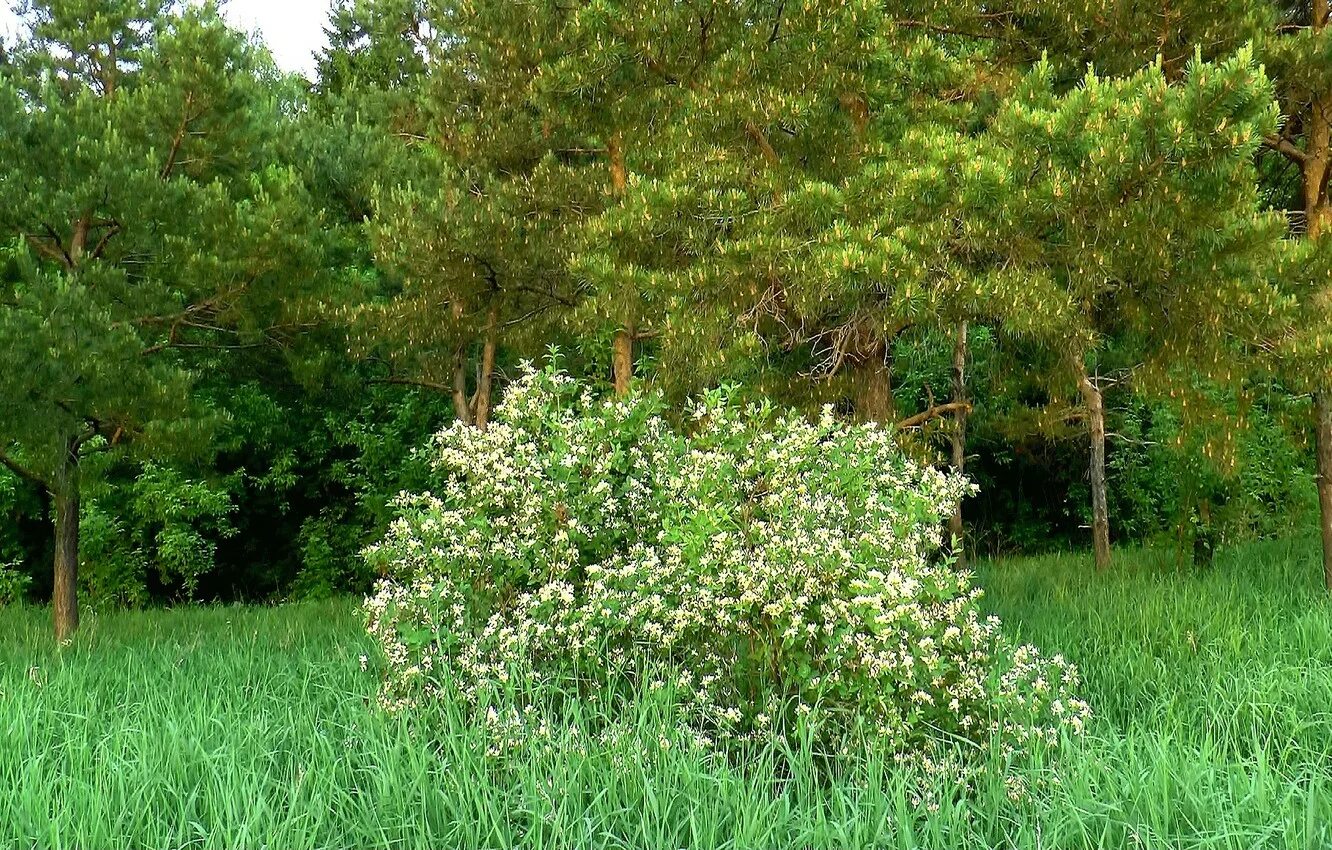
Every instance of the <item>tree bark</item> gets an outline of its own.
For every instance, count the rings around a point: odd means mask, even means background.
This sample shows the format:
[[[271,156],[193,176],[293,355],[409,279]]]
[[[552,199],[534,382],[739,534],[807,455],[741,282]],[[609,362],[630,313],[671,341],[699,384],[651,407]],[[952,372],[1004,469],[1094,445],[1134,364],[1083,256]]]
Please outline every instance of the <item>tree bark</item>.
[[[492,388],[496,357],[499,314],[498,305],[492,302],[488,310],[486,328],[474,410],[476,427],[484,431],[488,426],[492,404]]]
[[[460,345],[454,354],[453,385],[452,396],[457,420],[465,425],[472,425],[472,419],[471,408],[467,391],[466,348]]]
[[[1316,479],[1320,510],[1320,520],[1323,555],[1323,567],[1325,587],[1332,592],[1332,397],[1325,391],[1314,395],[1316,447]]]
[[[887,425],[896,422],[896,413],[892,387],[891,370],[886,345],[869,356],[858,367],[858,395],[856,401],[856,410],[862,419]]]
[[[613,340],[612,365],[614,388],[617,397],[629,394],[633,372],[634,323],[627,319],[616,332]],[[607,150],[609,159],[612,197],[619,198],[625,193],[627,185],[627,170],[621,134],[615,132],[608,141]]]
[[[953,403],[961,405],[955,414],[951,438],[952,470],[956,475],[965,474],[966,440],[969,408],[967,404],[966,369],[968,354],[968,324],[964,322],[959,326],[955,343],[952,367],[952,381]],[[957,546],[957,565],[964,568],[967,562],[964,540],[964,530],[962,506],[960,502],[950,519],[949,528]]]
[[[91,227],[91,213],[85,212],[75,221],[72,232],[69,251],[69,266],[71,271],[75,270],[81,263],[85,253],[89,231]]]
[[[1316,240],[1324,236],[1326,230],[1332,226],[1332,207],[1328,195],[1328,181],[1332,166],[1332,92],[1325,92],[1313,98],[1306,133],[1305,157],[1301,163],[1307,237]],[[1319,501],[1325,587],[1332,592],[1332,393],[1326,386],[1314,395],[1315,429],[1317,452],[1317,486]],[[1322,33],[1329,25],[1330,0],[1313,0],[1313,31]]]
[[[1332,223],[1332,206],[1329,202],[1328,193],[1329,176],[1332,171],[1332,91],[1325,91],[1315,95],[1312,101],[1306,133],[1305,159],[1302,164],[1303,190],[1308,238],[1318,239]],[[1329,16],[1332,11],[1332,4],[1327,0],[1313,0],[1312,30],[1320,34],[1330,25]]]
[[[616,332],[613,343],[613,363],[612,363],[615,392],[617,396],[623,396],[629,394],[633,372],[633,347],[634,337],[632,327],[625,327]]]
[[[627,168],[625,160],[621,135],[615,132],[609,139],[607,145],[607,151],[610,163],[610,169],[612,194],[617,197],[623,194],[627,185]]]
[[[467,374],[467,344],[459,344],[454,352],[453,375],[453,389],[452,393],[456,419],[464,425],[471,425],[473,421],[472,407],[469,400]],[[463,318],[465,311],[462,301],[454,300],[451,310],[456,328],[461,332]]]
[[[68,441],[53,483],[52,494],[55,531],[53,622],[57,641],[64,641],[73,635],[79,624],[77,592],[79,556],[80,492],[79,440],[75,438]]]
[[[1104,405],[1102,392],[1089,377],[1084,367],[1079,362],[1079,389],[1088,413],[1090,449],[1089,479],[1092,501],[1092,528],[1096,567],[1099,571],[1108,568],[1111,560],[1105,467],[1106,453],[1106,435]]]

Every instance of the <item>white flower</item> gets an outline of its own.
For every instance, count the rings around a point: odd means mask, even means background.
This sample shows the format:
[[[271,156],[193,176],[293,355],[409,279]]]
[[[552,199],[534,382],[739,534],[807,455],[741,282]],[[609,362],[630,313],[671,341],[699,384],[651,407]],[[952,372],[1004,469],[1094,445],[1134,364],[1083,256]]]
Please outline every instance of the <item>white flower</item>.
[[[384,578],[364,604],[365,621],[385,663],[381,704],[390,711],[459,694],[474,708],[482,705],[499,753],[552,732],[539,709],[542,689],[553,682],[612,683],[645,670],[648,691],[671,687],[689,740],[721,743],[771,732],[796,687],[796,712],[815,728],[840,729],[851,712],[895,746],[935,732],[978,739],[993,728],[1007,747],[1083,729],[1091,711],[1075,695],[1077,672],[1062,659],[1004,642],[997,619],[983,617],[970,578],[933,557],[942,542],[942,521],[971,487],[966,481],[908,459],[884,428],[840,423],[829,408],[817,420],[736,406],[721,392],[695,405],[685,434],[674,433],[644,398],[600,402],[561,373],[528,368],[507,390],[488,431],[453,424],[435,438],[433,491],[395,499],[398,514],[384,538],[364,553]],[[491,703],[512,698],[516,704],[498,711]]]

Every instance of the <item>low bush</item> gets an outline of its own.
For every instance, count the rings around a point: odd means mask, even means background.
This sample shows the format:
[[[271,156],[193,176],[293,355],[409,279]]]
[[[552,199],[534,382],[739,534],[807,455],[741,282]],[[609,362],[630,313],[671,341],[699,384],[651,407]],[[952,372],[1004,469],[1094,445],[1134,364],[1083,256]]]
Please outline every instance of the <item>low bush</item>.
[[[0,606],[12,605],[25,601],[31,582],[31,576],[23,570],[20,562],[15,561],[8,563],[0,563]]]
[[[502,735],[519,733],[545,709],[543,694],[568,694],[570,683],[596,698],[637,689],[670,689],[682,723],[702,746],[810,732],[835,747],[866,733],[902,754],[942,741],[1000,742],[1008,752],[1082,728],[1089,708],[1073,695],[1077,675],[1070,665],[1004,639],[997,620],[982,616],[969,575],[955,568],[943,538],[943,522],[971,484],[909,459],[882,426],[841,422],[828,411],[814,421],[764,405],[738,406],[721,390],[705,396],[673,427],[658,397],[600,400],[554,368],[528,372],[510,387],[488,431],[454,424],[434,439],[434,490],[398,497],[399,518],[367,556],[383,577],[364,605],[368,628],[384,654],[383,702],[390,710],[461,697]]]

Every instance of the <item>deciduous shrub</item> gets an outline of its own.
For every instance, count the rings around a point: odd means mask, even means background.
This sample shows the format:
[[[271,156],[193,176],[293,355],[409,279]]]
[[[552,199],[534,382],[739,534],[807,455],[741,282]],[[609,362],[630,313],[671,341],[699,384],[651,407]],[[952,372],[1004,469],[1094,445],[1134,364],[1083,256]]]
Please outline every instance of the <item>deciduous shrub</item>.
[[[488,431],[452,425],[434,439],[436,489],[398,498],[399,519],[367,556],[384,577],[364,606],[369,630],[384,652],[384,705],[397,710],[431,700],[464,698],[499,730],[540,712],[543,694],[568,693],[571,683],[587,695],[628,688],[668,688],[676,694],[683,724],[705,745],[812,729],[825,742],[845,741],[848,732],[871,733],[904,753],[941,738],[989,741],[996,735],[1013,749],[1036,737],[1055,740],[1061,728],[1080,730],[1089,710],[1071,694],[1077,678],[1072,667],[1004,639],[997,620],[981,615],[978,591],[944,549],[942,525],[970,484],[909,459],[894,443],[892,432],[873,424],[849,425],[827,411],[815,421],[763,405],[741,407],[720,390],[704,397],[673,427],[658,399],[599,400],[555,369],[528,373],[511,386]],[[514,701],[503,711],[493,710],[499,693]]]
[[[20,562],[15,561],[7,563],[0,562],[0,606],[13,605],[25,600],[32,577],[22,570]]]

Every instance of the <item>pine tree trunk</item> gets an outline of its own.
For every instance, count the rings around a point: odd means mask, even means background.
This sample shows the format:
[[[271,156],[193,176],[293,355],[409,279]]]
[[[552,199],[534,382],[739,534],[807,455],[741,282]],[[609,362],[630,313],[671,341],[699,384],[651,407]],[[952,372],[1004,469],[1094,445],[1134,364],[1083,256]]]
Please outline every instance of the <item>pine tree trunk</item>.
[[[617,396],[626,396],[630,391],[633,369],[634,326],[632,320],[626,320],[616,332],[613,340],[612,365],[614,388]],[[607,147],[610,169],[612,197],[618,198],[624,194],[627,186],[627,169],[621,135],[615,132],[608,141]]]
[[[465,425],[472,424],[472,414],[467,389],[466,348],[461,346],[455,352],[454,358],[453,381],[453,391],[452,395],[457,420]]]
[[[488,310],[487,323],[483,347],[482,358],[474,408],[476,426],[484,431],[488,426],[492,404],[492,389],[496,358],[499,314],[497,305],[493,303]]]
[[[1305,159],[1302,165],[1304,211],[1306,219],[1307,238],[1318,240],[1332,225],[1332,207],[1328,195],[1328,182],[1332,167],[1332,92],[1325,92],[1313,99],[1306,129]],[[1332,592],[1332,394],[1326,388],[1314,395],[1316,445],[1317,449],[1317,485],[1319,501],[1325,587]],[[1315,33],[1322,33],[1329,24],[1329,0],[1313,0],[1313,29]]]
[[[1332,90],[1316,93],[1309,112],[1306,133],[1305,160],[1302,165],[1303,175],[1304,204],[1309,238],[1318,239],[1332,223],[1332,205],[1329,201],[1329,177],[1332,172]],[[1328,0],[1312,0],[1312,31],[1320,36],[1331,25],[1332,5]]]
[[[856,402],[857,413],[863,420],[877,422],[887,425],[896,422],[896,411],[892,388],[891,366],[888,360],[885,347],[870,355],[858,368],[858,396]]]
[[[1105,466],[1106,460],[1106,435],[1104,405],[1102,393],[1083,369],[1079,375],[1080,390],[1087,412],[1089,427],[1090,449],[1089,479],[1092,501],[1092,525],[1095,560],[1098,571],[1109,567],[1111,559]]]
[[[456,419],[465,425],[471,425],[473,421],[471,405],[469,401],[467,375],[467,345],[461,344],[455,349],[453,369],[453,399]],[[463,303],[455,299],[452,304],[452,313],[455,325],[461,331],[463,318],[465,313]]]
[[[607,151],[610,163],[610,169],[613,195],[618,197],[624,193],[627,185],[627,168],[624,156],[621,134],[616,133],[608,140]]]
[[[968,355],[968,325],[964,321],[958,328],[953,357],[952,372],[953,403],[965,405],[967,401],[966,370]],[[968,413],[966,407],[961,407],[955,415],[951,437],[952,469],[955,474],[965,474],[966,440]],[[962,507],[960,502],[950,519],[950,531],[957,544],[957,566],[966,567],[966,554],[964,542],[964,528]]]
[[[1323,567],[1325,587],[1332,592],[1332,399],[1326,391],[1314,395],[1316,446],[1316,479],[1320,510],[1320,521],[1323,556]]]
[[[613,361],[612,365],[615,391],[617,396],[623,396],[629,394],[633,372],[633,328],[623,328],[616,332],[613,343]]]
[[[53,615],[54,628],[57,641],[63,641],[72,636],[79,626],[79,616],[77,595],[79,552],[80,496],[79,440],[71,439],[66,446],[65,454],[55,477],[52,495],[55,532]]]

